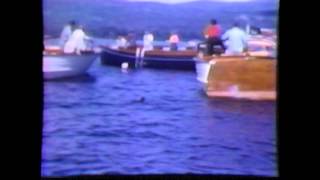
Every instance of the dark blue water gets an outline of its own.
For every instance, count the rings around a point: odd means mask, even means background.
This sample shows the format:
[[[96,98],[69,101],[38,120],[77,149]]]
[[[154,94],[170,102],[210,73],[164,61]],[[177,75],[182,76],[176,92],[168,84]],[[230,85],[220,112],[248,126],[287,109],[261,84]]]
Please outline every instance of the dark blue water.
[[[276,137],[275,128],[276,124],[275,109],[275,103],[226,100],[210,100],[204,94],[194,72],[189,72],[143,69],[122,73],[120,69],[116,67],[101,66],[97,60],[85,76],[57,82],[45,82],[45,98],[43,140],[42,176],[62,176],[88,174],[127,174],[180,173],[217,174],[242,174],[277,176],[276,149]],[[145,98],[144,102],[139,101],[141,97]]]

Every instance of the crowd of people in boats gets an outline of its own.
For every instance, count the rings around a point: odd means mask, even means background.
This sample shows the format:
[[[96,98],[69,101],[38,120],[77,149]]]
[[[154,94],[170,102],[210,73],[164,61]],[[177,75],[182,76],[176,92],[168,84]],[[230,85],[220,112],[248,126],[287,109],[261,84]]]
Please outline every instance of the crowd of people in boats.
[[[234,22],[232,27],[223,33],[221,26],[218,23],[216,19],[211,19],[210,21],[203,31],[204,41],[196,45],[198,49],[204,45],[207,54],[211,55],[214,54],[218,54],[237,55],[242,53],[246,51],[247,47],[248,35],[253,32],[257,34],[261,33],[259,28],[251,27],[247,26],[246,29],[241,28],[238,22]],[[70,21],[63,29],[60,36],[60,45],[64,53],[74,53],[81,54],[79,53],[86,50],[91,49],[90,42],[92,45],[93,39],[86,34],[83,26],[79,25],[74,21]],[[135,49],[137,46],[137,39],[134,33],[130,33],[126,36],[119,36],[116,41],[116,47],[119,48]],[[142,39],[143,41],[143,47],[145,51],[153,50],[155,38],[151,31],[145,31]],[[180,40],[179,34],[175,31],[172,31],[167,41],[169,44],[168,50],[172,51],[177,51]]]

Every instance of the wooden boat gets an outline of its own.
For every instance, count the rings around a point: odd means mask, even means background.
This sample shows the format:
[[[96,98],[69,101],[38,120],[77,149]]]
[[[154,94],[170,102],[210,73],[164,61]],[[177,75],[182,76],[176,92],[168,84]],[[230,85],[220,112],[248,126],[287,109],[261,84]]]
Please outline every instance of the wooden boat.
[[[159,48],[155,48],[154,50],[149,51],[145,51],[141,48],[123,49],[124,48],[114,49],[108,47],[104,47],[101,54],[101,63],[108,65],[121,66],[121,64],[125,62],[129,64],[129,68],[146,67],[152,68],[167,69],[190,70],[195,70],[195,63],[192,58],[195,57],[198,51],[190,49],[175,51],[169,51],[163,50]]]
[[[276,100],[276,59],[272,57],[255,56],[257,57],[249,56],[221,56],[219,57],[204,57],[195,59],[197,66],[197,79],[203,83],[205,91],[208,97],[219,98],[234,98],[239,99],[262,100]]]
[[[58,47],[49,47],[44,50],[43,55],[43,69],[44,79],[47,80],[57,79],[62,78],[71,77],[79,75],[84,74],[92,64],[98,55],[93,51],[83,51],[80,55],[76,54],[66,54]]]
[[[120,67],[122,63],[128,63],[130,68],[133,68],[138,67],[139,53],[138,49],[123,49],[125,48],[114,49],[107,47],[102,47],[102,50],[100,59],[102,64],[107,65],[118,66]]]
[[[231,56],[225,55],[223,54],[218,57],[212,56],[206,56],[204,57],[200,54],[198,54],[198,58],[195,58],[196,64],[197,80],[205,84],[207,83],[207,79],[211,65],[216,61],[210,61],[213,60],[219,60],[238,59],[259,58],[275,58],[276,54],[276,43],[273,41],[269,39],[259,37],[255,37],[248,40],[248,49],[246,53],[244,53],[240,56]]]

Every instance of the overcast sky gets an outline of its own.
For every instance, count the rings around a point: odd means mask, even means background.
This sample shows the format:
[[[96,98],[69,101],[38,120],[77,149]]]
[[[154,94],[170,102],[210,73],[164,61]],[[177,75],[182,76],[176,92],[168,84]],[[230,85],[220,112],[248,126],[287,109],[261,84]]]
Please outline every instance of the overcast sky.
[[[127,1],[146,2],[157,2],[171,4],[182,3],[187,2],[198,1],[202,1],[200,0],[129,0]],[[224,2],[243,2],[258,1],[262,1],[260,0],[210,0],[208,1]]]

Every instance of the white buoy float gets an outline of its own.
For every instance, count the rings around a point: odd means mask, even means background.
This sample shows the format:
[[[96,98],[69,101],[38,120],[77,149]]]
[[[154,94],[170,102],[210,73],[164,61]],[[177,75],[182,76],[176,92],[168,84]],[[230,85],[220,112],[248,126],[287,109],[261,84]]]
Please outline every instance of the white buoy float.
[[[127,62],[123,62],[121,65],[122,72],[127,72],[127,71],[129,67],[129,63]]]

